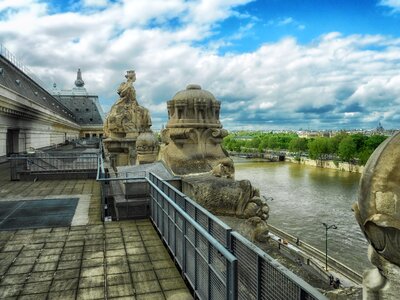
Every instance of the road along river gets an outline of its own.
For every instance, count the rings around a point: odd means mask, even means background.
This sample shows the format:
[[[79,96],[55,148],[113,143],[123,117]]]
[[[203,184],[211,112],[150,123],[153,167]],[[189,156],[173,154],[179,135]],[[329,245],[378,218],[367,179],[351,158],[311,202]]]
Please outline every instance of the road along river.
[[[236,180],[246,179],[250,180],[254,186],[260,189],[260,194],[274,199],[268,202],[271,209],[269,223],[295,236],[320,250],[325,252],[325,228],[322,223],[324,222],[330,225],[335,224],[338,228],[328,230],[328,254],[361,274],[367,268],[371,266],[367,257],[367,242],[362,234],[350,206],[357,201],[358,182],[360,178],[359,174],[329,169],[325,169],[284,162],[269,162],[246,159],[234,158],[236,171],[235,176]]]

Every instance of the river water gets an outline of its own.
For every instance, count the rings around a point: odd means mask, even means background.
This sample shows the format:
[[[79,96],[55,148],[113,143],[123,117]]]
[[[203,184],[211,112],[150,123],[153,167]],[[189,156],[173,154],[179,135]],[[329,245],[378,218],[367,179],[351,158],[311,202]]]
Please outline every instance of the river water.
[[[267,162],[235,158],[235,180],[249,179],[255,187],[259,188],[261,195],[274,198],[268,202],[270,209],[269,223],[295,236],[321,250],[325,252],[325,228],[321,223],[334,224],[339,228],[328,230],[328,254],[360,273],[371,266],[367,257],[367,242],[362,234],[350,206],[357,201],[357,193],[360,174],[329,169],[325,169],[285,162]]]

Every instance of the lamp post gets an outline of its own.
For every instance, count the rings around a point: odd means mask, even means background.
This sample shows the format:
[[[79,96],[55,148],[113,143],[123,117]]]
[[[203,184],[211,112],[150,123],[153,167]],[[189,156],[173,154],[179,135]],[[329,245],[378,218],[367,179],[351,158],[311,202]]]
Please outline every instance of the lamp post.
[[[327,223],[321,223],[324,225],[326,233],[326,245],[325,262],[325,266],[326,272],[328,269],[328,230],[331,229],[337,229],[337,226],[333,224],[331,225],[325,224]]]

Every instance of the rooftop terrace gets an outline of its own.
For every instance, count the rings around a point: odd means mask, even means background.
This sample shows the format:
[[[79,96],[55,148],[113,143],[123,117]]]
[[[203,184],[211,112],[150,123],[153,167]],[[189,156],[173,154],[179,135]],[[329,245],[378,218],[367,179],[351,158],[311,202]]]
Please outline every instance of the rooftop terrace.
[[[159,237],[150,220],[111,222],[101,223],[100,218],[100,184],[93,180],[68,180],[10,181],[9,165],[0,163],[0,299],[191,299],[192,297],[174,263]],[[18,224],[23,224],[24,219],[18,219],[22,213],[22,218],[36,219],[35,228],[18,228]],[[52,211],[50,202],[63,199],[65,212]],[[54,220],[59,220],[60,216],[72,218],[72,225],[59,227]],[[72,216],[68,213],[68,207],[73,205],[73,199],[78,199],[79,213]]]

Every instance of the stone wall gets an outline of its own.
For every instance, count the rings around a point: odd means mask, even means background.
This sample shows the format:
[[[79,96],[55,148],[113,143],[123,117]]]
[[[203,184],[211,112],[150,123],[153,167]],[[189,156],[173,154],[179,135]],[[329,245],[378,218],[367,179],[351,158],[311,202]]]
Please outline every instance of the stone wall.
[[[334,169],[338,170],[343,171],[353,172],[362,174],[364,167],[365,166],[361,166],[352,164],[345,162],[339,162],[335,163],[334,161],[330,160],[325,161],[308,159],[307,158],[303,158],[299,161],[294,158],[290,157],[286,157],[286,161],[294,163],[307,165],[316,167]]]

